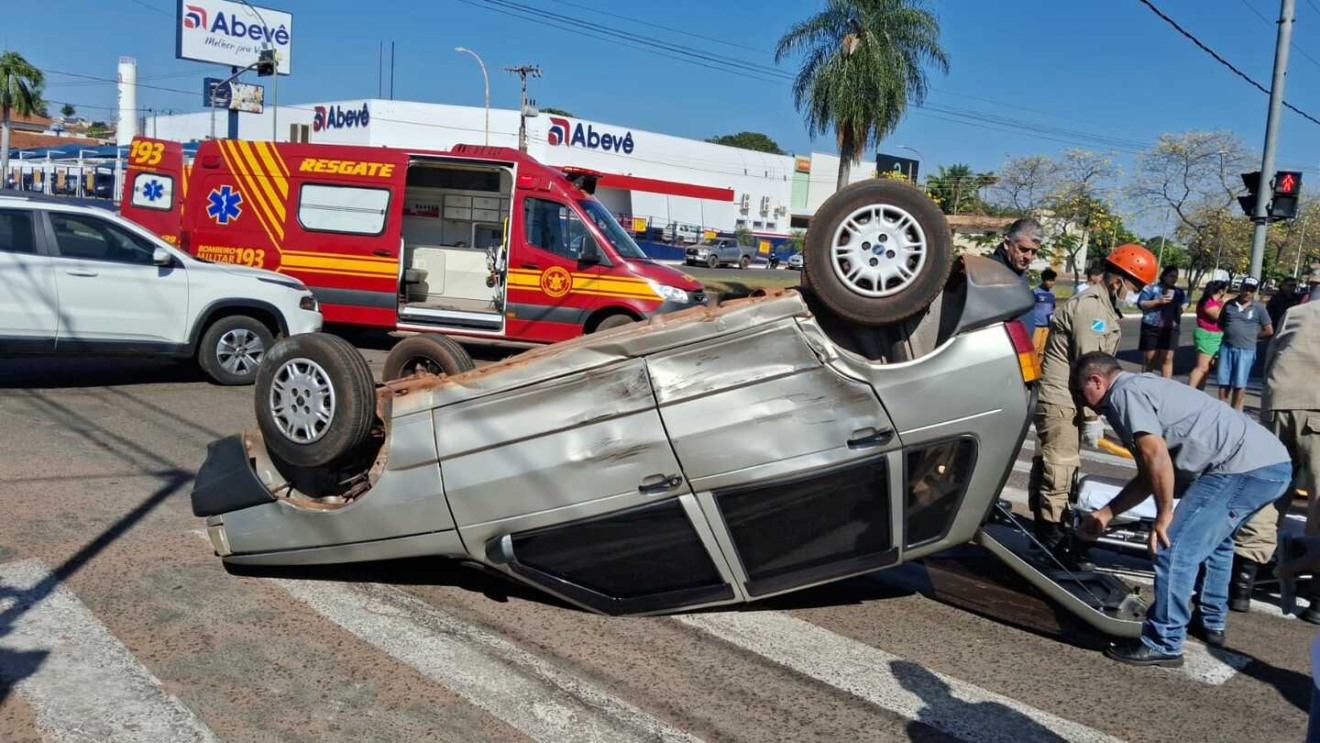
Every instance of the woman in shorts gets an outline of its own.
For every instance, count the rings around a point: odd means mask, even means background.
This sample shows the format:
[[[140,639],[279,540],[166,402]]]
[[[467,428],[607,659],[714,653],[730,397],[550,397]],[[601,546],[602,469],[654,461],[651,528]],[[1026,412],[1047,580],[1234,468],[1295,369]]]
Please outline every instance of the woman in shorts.
[[[1197,389],[1204,389],[1205,381],[1222,343],[1223,333],[1219,326],[1219,317],[1227,292],[1227,281],[1211,281],[1206,286],[1202,297],[1197,301],[1196,316],[1197,325],[1193,334],[1197,357],[1196,364],[1189,376],[1189,385]]]

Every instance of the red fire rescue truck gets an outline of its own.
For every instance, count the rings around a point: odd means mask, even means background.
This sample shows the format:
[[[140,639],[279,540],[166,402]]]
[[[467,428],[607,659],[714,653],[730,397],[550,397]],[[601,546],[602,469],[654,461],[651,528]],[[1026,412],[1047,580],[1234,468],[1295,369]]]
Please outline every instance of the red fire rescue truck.
[[[374,147],[225,140],[205,141],[186,165],[181,143],[139,137],[132,143],[121,209],[126,216],[199,258],[273,269],[302,279],[318,297],[326,321],[484,338],[509,342],[552,343],[705,301],[702,285],[686,273],[650,260],[604,206],[592,196],[599,173],[549,168],[515,149],[461,145],[446,153]]]

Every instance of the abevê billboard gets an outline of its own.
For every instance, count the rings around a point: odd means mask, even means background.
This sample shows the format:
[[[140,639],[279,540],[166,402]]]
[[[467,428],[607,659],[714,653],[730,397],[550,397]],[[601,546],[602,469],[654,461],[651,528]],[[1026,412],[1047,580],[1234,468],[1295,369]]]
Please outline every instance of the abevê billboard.
[[[291,74],[292,15],[283,11],[226,0],[180,0],[176,22],[176,58],[245,68],[255,63],[262,49],[275,49],[277,62],[276,70],[279,75]]]

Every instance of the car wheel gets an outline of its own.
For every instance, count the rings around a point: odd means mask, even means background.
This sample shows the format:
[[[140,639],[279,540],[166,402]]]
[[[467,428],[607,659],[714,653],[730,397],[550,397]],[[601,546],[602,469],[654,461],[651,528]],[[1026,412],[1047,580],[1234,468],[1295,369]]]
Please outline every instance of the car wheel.
[[[197,351],[197,362],[208,378],[220,385],[248,385],[254,383],[259,365],[274,343],[274,336],[264,324],[249,316],[235,315],[221,318],[211,325],[202,336]]]
[[[862,325],[877,326],[901,321],[924,310],[940,294],[953,266],[952,240],[947,222],[936,204],[915,187],[898,181],[875,179],[848,186],[824,201],[807,233],[802,267],[806,280],[825,305],[845,320]]]
[[[747,269],[751,263],[750,258],[746,256],[742,256],[739,260],[738,265],[740,269]]]
[[[254,398],[258,424],[270,452],[283,461],[298,467],[320,467],[341,461],[358,452],[370,436],[376,409],[375,383],[366,360],[349,342],[339,337],[322,333],[313,333],[286,337],[273,347],[258,370]]]
[[[385,359],[383,370],[383,381],[392,381],[423,373],[434,375],[452,375],[475,369],[475,364],[467,351],[454,340],[442,335],[420,335],[406,338],[394,346]]]
[[[721,265],[718,257],[712,254],[707,260],[707,266],[713,269],[717,268]]]
[[[616,314],[607,317],[598,324],[594,332],[601,332],[623,326],[632,324],[636,322],[632,317],[621,314]]]

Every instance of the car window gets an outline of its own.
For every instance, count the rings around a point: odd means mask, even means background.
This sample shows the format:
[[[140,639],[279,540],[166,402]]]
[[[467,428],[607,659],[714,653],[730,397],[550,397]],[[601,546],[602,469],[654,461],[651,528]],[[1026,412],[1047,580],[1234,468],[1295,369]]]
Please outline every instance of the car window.
[[[526,242],[530,245],[573,260],[578,260],[590,245],[596,244],[585,225],[567,205],[559,202],[534,198],[524,198],[524,230]]]
[[[153,265],[154,246],[146,240],[109,221],[86,215],[65,214],[51,212],[50,217],[60,255],[64,257],[138,265]]]
[[[27,210],[0,210],[0,252],[35,254],[36,250],[33,215]]]

